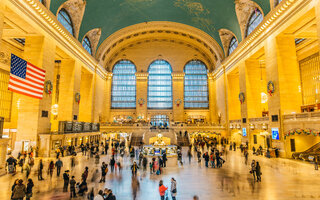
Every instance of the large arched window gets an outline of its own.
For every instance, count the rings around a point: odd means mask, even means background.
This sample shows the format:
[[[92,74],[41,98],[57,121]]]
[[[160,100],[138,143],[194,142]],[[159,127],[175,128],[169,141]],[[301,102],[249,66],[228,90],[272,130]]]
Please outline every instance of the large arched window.
[[[74,34],[73,26],[71,18],[68,13],[65,9],[61,9],[58,14],[57,20],[61,23],[73,36]]]
[[[196,60],[194,61],[190,61],[185,67],[184,93],[184,107],[187,108],[207,108],[209,107],[208,98],[208,90],[207,73],[207,69],[204,63],[200,61]]]
[[[83,40],[82,45],[92,56],[92,49],[90,41],[88,37],[86,36]]]
[[[228,51],[228,55],[230,55],[238,46],[238,42],[236,38],[234,37],[233,37],[230,42]]]
[[[39,2],[43,4],[45,7],[46,5],[46,4],[45,0],[39,0]]]
[[[111,102],[112,100],[111,107],[114,108],[128,108],[128,109],[132,108],[136,108],[136,76],[135,78],[136,69],[135,65],[130,61],[126,60],[122,60],[118,62],[114,65],[113,71],[112,92]]]
[[[170,65],[167,61],[163,60],[157,60],[153,62],[152,62],[149,68],[148,73],[149,71],[148,88],[148,108],[155,109],[168,109],[172,108],[172,75],[171,77],[172,70]]]
[[[282,0],[275,0],[275,6],[276,6],[282,2]]]
[[[252,14],[247,25],[247,29],[246,36],[249,36],[254,30],[263,20],[263,16],[260,10],[258,9],[256,9]]]

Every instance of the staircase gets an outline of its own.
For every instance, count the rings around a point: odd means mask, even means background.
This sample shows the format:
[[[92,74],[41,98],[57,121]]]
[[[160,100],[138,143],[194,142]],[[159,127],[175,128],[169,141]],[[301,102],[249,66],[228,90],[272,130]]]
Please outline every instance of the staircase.
[[[178,133],[177,136],[177,145],[180,146],[189,146],[190,144],[188,138],[189,137],[180,136]]]
[[[132,136],[131,139],[131,146],[140,146],[142,144],[143,138],[142,136]]]

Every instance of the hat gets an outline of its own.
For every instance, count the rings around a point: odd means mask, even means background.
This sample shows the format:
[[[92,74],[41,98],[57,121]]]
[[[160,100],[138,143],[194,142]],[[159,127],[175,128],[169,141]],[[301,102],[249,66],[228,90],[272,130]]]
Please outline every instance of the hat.
[[[68,170],[64,171],[67,172],[71,172]]]

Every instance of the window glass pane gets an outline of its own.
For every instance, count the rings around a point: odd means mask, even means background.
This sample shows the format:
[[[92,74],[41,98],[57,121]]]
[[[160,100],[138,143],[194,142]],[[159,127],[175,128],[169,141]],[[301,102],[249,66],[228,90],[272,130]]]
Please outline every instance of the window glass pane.
[[[259,24],[263,21],[263,17],[261,11],[258,9],[256,9],[252,14],[249,20],[249,22],[247,28],[247,32],[246,36],[250,35]]]
[[[85,37],[82,43],[82,45],[92,56],[92,52],[90,40],[89,41],[88,37]]]
[[[172,70],[170,65],[167,61],[161,60],[156,60],[149,66],[148,91],[148,108],[159,109],[167,109],[172,108],[172,79],[171,74]]]
[[[136,79],[135,75],[136,71],[135,65],[131,62],[127,60],[123,60],[121,61],[120,61],[114,66],[113,71],[112,93],[112,108],[136,108]]]
[[[58,14],[58,17],[57,18],[60,23],[73,35],[74,35],[72,22],[70,17],[66,10],[62,9],[61,9]]]
[[[207,70],[207,69],[203,62],[199,61],[190,61],[185,67],[184,93],[184,107],[187,108],[209,108],[208,93]]]
[[[228,55],[230,55],[238,46],[238,42],[235,37],[233,37],[230,42],[229,48],[228,51]]]

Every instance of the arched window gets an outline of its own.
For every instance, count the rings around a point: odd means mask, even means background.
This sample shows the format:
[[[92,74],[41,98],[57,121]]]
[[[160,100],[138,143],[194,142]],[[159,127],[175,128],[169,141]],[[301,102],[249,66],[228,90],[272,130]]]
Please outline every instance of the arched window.
[[[258,9],[256,9],[252,14],[247,25],[247,29],[246,36],[249,36],[254,30],[263,20],[263,16],[260,10]]]
[[[207,69],[204,63],[200,61],[190,61],[185,67],[184,92],[184,107],[187,108],[209,108],[208,93],[207,70]]]
[[[92,56],[92,49],[90,41],[88,37],[86,36],[83,40],[82,45]]]
[[[275,6],[276,6],[282,2],[282,0],[275,0]]]
[[[60,23],[73,35],[74,35],[74,33],[72,21],[68,13],[65,9],[61,9],[58,14],[58,17],[57,18]]]
[[[148,87],[148,108],[155,109],[168,109],[172,108],[172,75],[171,77],[172,70],[170,65],[167,61],[163,60],[156,60],[150,64],[148,71],[149,72]]]
[[[238,42],[236,38],[234,37],[233,37],[230,42],[229,48],[228,51],[228,55],[230,55],[238,46]]]
[[[135,65],[130,61],[126,60],[122,60],[118,62],[114,65],[113,71],[112,92],[111,102],[111,107],[114,108],[128,108],[128,109],[132,108],[136,108],[136,76],[135,78],[136,69]]]
[[[39,0],[39,2],[43,4],[45,7],[46,5],[46,4],[45,0]]]

